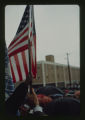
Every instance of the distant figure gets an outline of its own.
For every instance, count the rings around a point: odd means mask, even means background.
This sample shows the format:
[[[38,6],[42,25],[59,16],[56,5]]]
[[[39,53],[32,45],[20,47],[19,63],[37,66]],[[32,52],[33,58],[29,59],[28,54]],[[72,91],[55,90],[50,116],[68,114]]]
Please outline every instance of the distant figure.
[[[56,99],[49,103],[48,103],[46,107],[43,108],[45,109],[43,109],[45,113],[46,114],[50,116],[50,115],[53,116],[51,115],[55,116],[53,115],[57,116],[60,115],[58,116],[63,115],[67,115],[65,116],[72,115],[80,115],[80,103],[77,99],[71,98],[58,98],[60,99]]]

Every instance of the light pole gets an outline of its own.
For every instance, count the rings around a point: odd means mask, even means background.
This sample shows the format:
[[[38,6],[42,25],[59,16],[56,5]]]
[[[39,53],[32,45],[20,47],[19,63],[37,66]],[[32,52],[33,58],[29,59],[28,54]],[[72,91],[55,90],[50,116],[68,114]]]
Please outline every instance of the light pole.
[[[69,53],[67,53],[67,58],[68,70],[69,79],[70,87],[71,89],[71,76],[70,71],[69,60],[69,55],[68,57]]]

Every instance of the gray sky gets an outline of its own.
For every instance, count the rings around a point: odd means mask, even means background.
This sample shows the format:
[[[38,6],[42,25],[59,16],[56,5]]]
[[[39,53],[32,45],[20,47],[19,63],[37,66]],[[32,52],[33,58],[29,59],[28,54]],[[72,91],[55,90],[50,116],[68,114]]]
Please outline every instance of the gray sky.
[[[36,30],[36,34],[37,40],[36,38],[37,46],[37,61],[44,60],[46,55],[50,54],[54,55],[55,59],[55,62],[58,63],[67,64],[66,54],[67,52],[70,53],[69,57],[69,61],[70,65],[76,66],[80,66],[80,25],[80,10],[79,6],[75,5],[36,5],[34,6],[35,24]],[[24,10],[26,6],[24,5],[9,5],[11,6],[6,6],[5,11],[5,38],[7,45],[8,46],[13,39],[17,30],[23,14]]]

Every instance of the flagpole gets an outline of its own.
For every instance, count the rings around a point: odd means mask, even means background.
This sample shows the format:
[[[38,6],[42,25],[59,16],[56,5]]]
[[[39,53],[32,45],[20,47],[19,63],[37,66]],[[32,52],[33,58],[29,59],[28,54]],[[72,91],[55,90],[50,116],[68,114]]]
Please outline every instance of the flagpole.
[[[31,46],[30,37],[30,33],[29,31],[29,35],[28,46],[28,51],[29,63],[29,70],[30,80],[31,78],[30,83],[30,93],[32,93],[32,74],[31,61]],[[30,21],[29,23],[29,29],[30,27]],[[30,20],[31,18],[31,13],[30,15]],[[30,10],[30,12],[31,12],[31,11]]]
[[[29,47],[28,45],[29,49],[28,55],[29,57],[29,75],[31,80],[30,81],[30,93],[32,93],[32,74],[31,69],[32,71],[31,66],[31,47],[30,40],[29,38],[28,43]]]

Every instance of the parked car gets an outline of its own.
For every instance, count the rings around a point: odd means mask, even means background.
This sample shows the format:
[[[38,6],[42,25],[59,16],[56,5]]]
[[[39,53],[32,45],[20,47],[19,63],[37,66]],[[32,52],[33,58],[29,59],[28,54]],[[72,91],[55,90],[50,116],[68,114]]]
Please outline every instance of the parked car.
[[[64,95],[64,92],[60,89],[56,87],[52,86],[44,86],[46,87],[41,87],[36,90],[36,94],[43,94],[48,96],[49,95],[56,94],[60,94]]]
[[[75,91],[70,90],[65,96],[70,97],[74,97],[74,95]]]
[[[71,89],[68,93],[70,94],[74,94],[76,92],[72,90]]]
[[[70,90],[66,89],[64,91],[65,94],[69,93],[69,91]]]
[[[53,95],[49,95],[52,99],[63,98],[64,95],[62,94],[51,94]]]
[[[70,94],[68,93],[64,96],[69,97],[74,97],[74,94]]]

